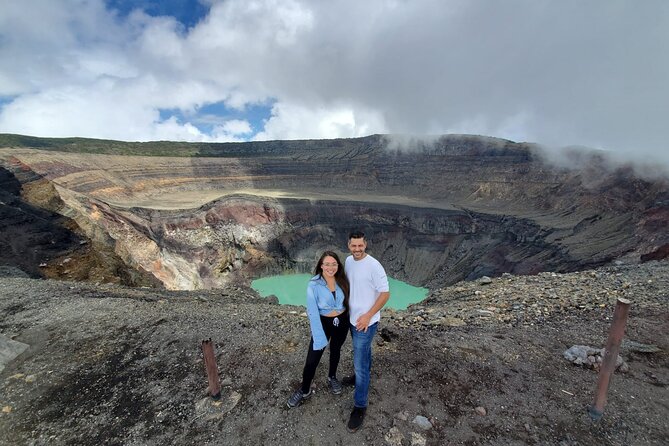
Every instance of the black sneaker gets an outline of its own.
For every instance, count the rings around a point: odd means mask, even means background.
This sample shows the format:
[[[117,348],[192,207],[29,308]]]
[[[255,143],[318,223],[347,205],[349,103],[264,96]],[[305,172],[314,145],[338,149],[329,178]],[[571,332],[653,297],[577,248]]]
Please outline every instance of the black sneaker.
[[[297,389],[292,395],[287,402],[287,405],[290,409],[298,406],[305,400],[310,397],[313,393],[312,389],[306,394],[303,393],[301,389]]]
[[[349,432],[355,432],[362,426],[365,416],[366,408],[354,407],[347,425]]]
[[[347,376],[342,379],[341,384],[344,386],[348,387],[355,386],[355,374],[353,375]]]
[[[328,377],[327,379],[327,383],[328,387],[330,390],[334,395],[338,395],[342,393],[342,385],[336,378],[332,377]]]

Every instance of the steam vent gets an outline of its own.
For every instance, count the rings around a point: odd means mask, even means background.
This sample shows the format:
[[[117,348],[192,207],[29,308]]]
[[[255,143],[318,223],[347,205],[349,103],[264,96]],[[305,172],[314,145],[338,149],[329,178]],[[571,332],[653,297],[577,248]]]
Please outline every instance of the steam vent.
[[[2,225],[0,263],[20,269],[30,276],[160,287],[185,290],[223,287],[228,283],[286,271],[307,272],[320,251],[331,248],[345,253],[347,232],[359,227],[370,236],[369,251],[381,261],[390,275],[417,286],[438,287],[486,276],[535,274],[544,271],[569,272],[618,262],[635,263],[665,258],[669,253],[669,188],[666,180],[639,176],[631,167],[613,166],[602,153],[575,152],[560,165],[546,161],[537,146],[493,138],[459,135],[442,136],[429,142],[376,135],[353,139],[284,141],[213,144],[164,142],[136,143],[75,138],[51,139],[0,134],[0,219]]]

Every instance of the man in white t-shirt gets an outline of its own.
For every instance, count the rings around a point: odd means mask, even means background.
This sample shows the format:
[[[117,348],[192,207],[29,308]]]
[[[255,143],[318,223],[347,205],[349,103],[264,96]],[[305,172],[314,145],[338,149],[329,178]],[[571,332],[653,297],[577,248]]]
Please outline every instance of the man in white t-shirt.
[[[372,358],[372,341],[377,330],[380,317],[380,310],[390,298],[388,280],[384,269],[377,260],[365,252],[367,246],[364,233],[360,232],[353,232],[349,235],[348,246],[351,255],[345,260],[345,271],[350,284],[349,309],[354,359],[355,379],[354,407],[347,426],[349,431],[354,432],[358,430],[363,422],[366,410],[367,404]]]

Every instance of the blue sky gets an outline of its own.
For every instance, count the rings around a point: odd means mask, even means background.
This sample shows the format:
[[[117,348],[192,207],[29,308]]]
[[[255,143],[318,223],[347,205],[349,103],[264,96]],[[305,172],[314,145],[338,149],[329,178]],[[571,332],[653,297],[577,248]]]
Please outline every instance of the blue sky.
[[[126,17],[131,11],[139,9],[152,16],[171,16],[178,20],[186,28],[191,28],[207,15],[209,11],[209,5],[197,0],[107,0],[106,3],[108,8],[119,12],[121,16]]]
[[[259,132],[263,130],[265,123],[271,116],[272,101],[262,103],[249,105],[241,109],[227,108],[224,102],[219,102],[210,104],[206,104],[198,108],[195,112],[189,113],[185,113],[181,110],[177,109],[160,109],[160,120],[167,120],[174,117],[179,123],[190,122],[201,131],[208,134],[211,133],[216,125],[222,125],[226,122],[233,121],[247,121],[249,124],[249,131],[239,135],[246,139],[250,139]]]
[[[45,136],[78,136],[126,140],[229,141],[354,137],[378,133],[402,135],[479,134],[556,146],[581,145],[611,150],[629,158],[669,161],[665,125],[669,91],[669,2],[662,0],[627,1],[623,0],[504,0],[340,0],[324,1],[302,0],[25,0],[4,3],[0,11],[0,60],[13,62],[0,64],[0,132]]]

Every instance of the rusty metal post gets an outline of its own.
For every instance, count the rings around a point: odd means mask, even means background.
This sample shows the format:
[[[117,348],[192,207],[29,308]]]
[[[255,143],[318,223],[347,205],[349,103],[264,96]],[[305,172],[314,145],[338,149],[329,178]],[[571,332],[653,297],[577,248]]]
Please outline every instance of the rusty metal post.
[[[603,360],[600,369],[596,393],[594,402],[588,411],[590,416],[593,421],[598,421],[602,417],[607,398],[607,393],[611,377],[615,369],[622,339],[624,335],[627,319],[629,311],[630,301],[626,299],[618,298],[615,309]]]
[[[202,341],[202,347],[206,371],[208,378],[208,391],[211,397],[216,400],[220,399],[221,393],[218,370],[217,366],[212,342],[210,337],[210,339]]]

